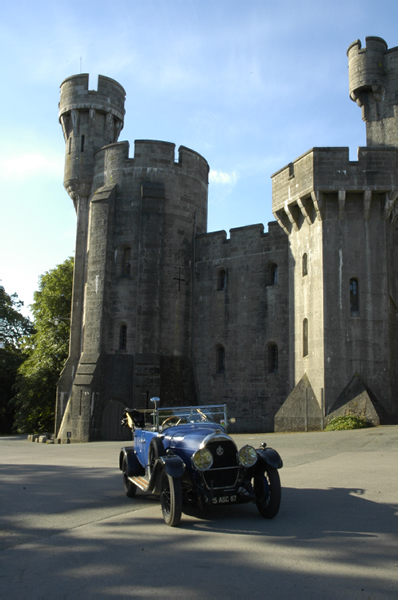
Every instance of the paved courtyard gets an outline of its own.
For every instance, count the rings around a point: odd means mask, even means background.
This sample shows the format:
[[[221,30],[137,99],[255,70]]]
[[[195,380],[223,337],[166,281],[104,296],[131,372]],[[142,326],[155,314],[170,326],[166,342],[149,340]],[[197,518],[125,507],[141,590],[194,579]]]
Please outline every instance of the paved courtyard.
[[[284,466],[280,473],[283,487],[281,511],[273,521],[261,519],[254,504],[214,508],[207,513],[184,515],[179,528],[169,528],[163,522],[158,500],[139,495],[133,500],[124,496],[118,464],[119,442],[60,445],[29,443],[22,437],[0,437],[0,588],[2,598],[192,598],[331,598],[369,599],[398,597],[398,425],[363,430],[319,433],[234,435],[238,445],[265,441],[282,455]]]

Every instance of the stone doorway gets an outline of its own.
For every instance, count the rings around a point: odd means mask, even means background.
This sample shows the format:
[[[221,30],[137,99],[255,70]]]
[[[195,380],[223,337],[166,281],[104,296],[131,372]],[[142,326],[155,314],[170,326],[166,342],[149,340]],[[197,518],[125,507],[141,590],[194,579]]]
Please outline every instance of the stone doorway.
[[[102,437],[104,440],[123,441],[132,440],[132,434],[131,430],[122,426],[121,421],[126,405],[119,399],[111,399],[104,405],[102,420]]]

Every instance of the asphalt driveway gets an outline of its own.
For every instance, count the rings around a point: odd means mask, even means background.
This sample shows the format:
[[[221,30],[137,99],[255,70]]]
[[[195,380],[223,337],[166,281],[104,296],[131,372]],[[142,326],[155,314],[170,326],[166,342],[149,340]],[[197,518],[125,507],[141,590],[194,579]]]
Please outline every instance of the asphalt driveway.
[[[30,443],[22,436],[0,438],[0,586],[2,597],[10,599],[26,596],[30,598],[265,598],[398,598],[398,425],[378,428],[352,431],[292,434],[234,435],[238,445],[265,441],[280,452],[285,464],[280,473],[283,487],[281,511],[273,521],[261,519],[254,505],[215,507],[204,513],[184,515],[179,528],[169,528],[163,522],[158,500],[138,494],[134,500],[124,496],[118,464],[119,442],[100,442],[88,444],[50,445]]]

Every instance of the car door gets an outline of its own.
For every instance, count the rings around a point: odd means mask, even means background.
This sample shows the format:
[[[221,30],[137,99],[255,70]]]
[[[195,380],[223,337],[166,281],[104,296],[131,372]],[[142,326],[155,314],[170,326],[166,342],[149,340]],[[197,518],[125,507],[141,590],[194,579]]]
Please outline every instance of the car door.
[[[136,429],[134,432],[134,444],[135,452],[137,456],[139,461],[143,467],[146,467],[148,463],[148,455],[150,442],[152,438],[157,436],[157,432],[148,431],[141,429]]]

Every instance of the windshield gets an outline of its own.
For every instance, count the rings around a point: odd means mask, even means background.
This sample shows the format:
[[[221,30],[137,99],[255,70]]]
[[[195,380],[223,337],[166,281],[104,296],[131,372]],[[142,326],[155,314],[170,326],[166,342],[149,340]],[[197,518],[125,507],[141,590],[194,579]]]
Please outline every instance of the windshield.
[[[156,410],[156,425],[158,429],[166,427],[178,425],[186,423],[203,423],[210,422],[219,424],[223,427],[226,427],[227,423],[227,410],[226,405],[212,405],[208,406],[160,408]]]

